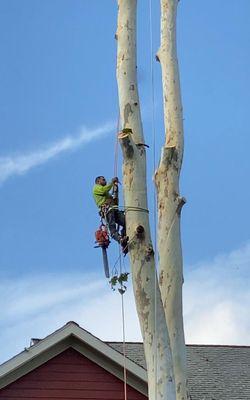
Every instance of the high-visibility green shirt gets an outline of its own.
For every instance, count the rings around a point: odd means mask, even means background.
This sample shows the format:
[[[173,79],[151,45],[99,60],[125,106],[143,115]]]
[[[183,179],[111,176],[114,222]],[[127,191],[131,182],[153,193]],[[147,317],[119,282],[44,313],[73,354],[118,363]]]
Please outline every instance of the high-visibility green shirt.
[[[109,192],[113,186],[113,183],[110,183],[104,186],[98,184],[94,185],[93,190],[93,195],[95,202],[98,207],[101,207],[106,201],[107,200],[112,198],[111,194]]]

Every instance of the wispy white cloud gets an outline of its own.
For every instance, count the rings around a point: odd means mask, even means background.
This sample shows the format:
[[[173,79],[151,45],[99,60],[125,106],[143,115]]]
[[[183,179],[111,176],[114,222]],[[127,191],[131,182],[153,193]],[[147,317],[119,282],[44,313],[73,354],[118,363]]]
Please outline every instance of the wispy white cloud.
[[[42,275],[34,277],[25,276],[24,278],[15,280],[5,280],[0,283],[0,306],[1,310],[0,337],[0,343],[5,343],[0,350],[0,363],[21,351],[28,346],[31,337],[44,337],[70,320],[73,320],[100,338],[108,340],[119,340],[122,336],[121,301],[120,293],[112,291],[104,277],[90,274],[76,274],[47,275]],[[126,331],[126,335],[129,340],[141,340],[132,291],[131,287],[125,297]]]
[[[6,344],[0,348],[0,363],[28,346],[30,337],[44,337],[70,320],[74,320],[83,327],[102,339],[107,340],[121,340],[122,336],[121,301],[120,294],[111,291],[107,282],[103,277],[87,273],[77,274],[56,274],[29,276],[14,280],[3,280],[0,284],[0,306],[1,312],[0,335],[0,343]],[[249,275],[250,255],[250,242],[239,249],[228,254],[221,255],[208,262],[202,262],[187,269],[184,290],[184,317],[187,343],[214,344],[241,344],[250,345],[250,320],[249,316],[250,300]],[[130,282],[128,291],[125,295],[126,333],[127,340],[141,341],[141,336]]]
[[[109,133],[114,129],[114,123],[106,123],[99,127],[93,129],[89,129],[82,127],[77,135],[70,135],[39,149],[27,153],[4,156],[0,156],[0,184],[2,183],[11,177],[17,175],[23,175],[35,167],[44,164],[63,153],[75,150],[85,145],[94,140],[96,140]]]
[[[250,302],[250,288],[249,284],[250,272],[250,242],[242,247],[228,254],[219,255],[209,262],[202,262],[192,267],[186,275],[184,290],[184,300],[186,337],[188,343],[213,344],[243,344],[250,345],[250,320],[249,316]]]

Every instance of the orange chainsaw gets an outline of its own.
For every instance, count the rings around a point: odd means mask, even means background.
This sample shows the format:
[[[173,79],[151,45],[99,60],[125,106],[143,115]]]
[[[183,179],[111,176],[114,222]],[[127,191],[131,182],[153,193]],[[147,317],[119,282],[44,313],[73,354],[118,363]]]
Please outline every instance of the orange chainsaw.
[[[104,266],[104,270],[106,278],[110,278],[109,267],[107,253],[107,249],[110,243],[110,241],[108,231],[106,225],[102,222],[98,229],[95,233],[95,239],[96,239],[95,243],[97,243],[97,247],[96,245],[95,248],[99,248],[99,246],[102,250],[103,262]]]

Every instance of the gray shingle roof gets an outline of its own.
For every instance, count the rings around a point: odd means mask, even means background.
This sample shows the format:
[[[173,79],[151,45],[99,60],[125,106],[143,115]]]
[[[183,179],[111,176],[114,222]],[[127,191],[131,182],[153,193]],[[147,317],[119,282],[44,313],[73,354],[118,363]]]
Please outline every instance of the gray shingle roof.
[[[189,389],[192,400],[250,400],[250,346],[223,346],[201,345],[187,345],[187,361]],[[142,343],[126,343],[126,353],[127,357],[146,369],[143,347]],[[122,343],[106,342],[113,348],[122,353]]]

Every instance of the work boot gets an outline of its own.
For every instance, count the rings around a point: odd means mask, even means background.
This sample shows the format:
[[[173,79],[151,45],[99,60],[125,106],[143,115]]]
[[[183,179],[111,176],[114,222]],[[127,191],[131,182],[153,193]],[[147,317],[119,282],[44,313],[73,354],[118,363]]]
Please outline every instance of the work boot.
[[[123,254],[126,255],[128,252],[128,247],[129,241],[127,240],[129,240],[128,236],[125,236],[121,238],[120,241],[120,242],[122,249]]]
[[[113,239],[119,243],[121,243],[122,238],[120,234],[117,232],[115,232],[111,235],[112,239]]]

